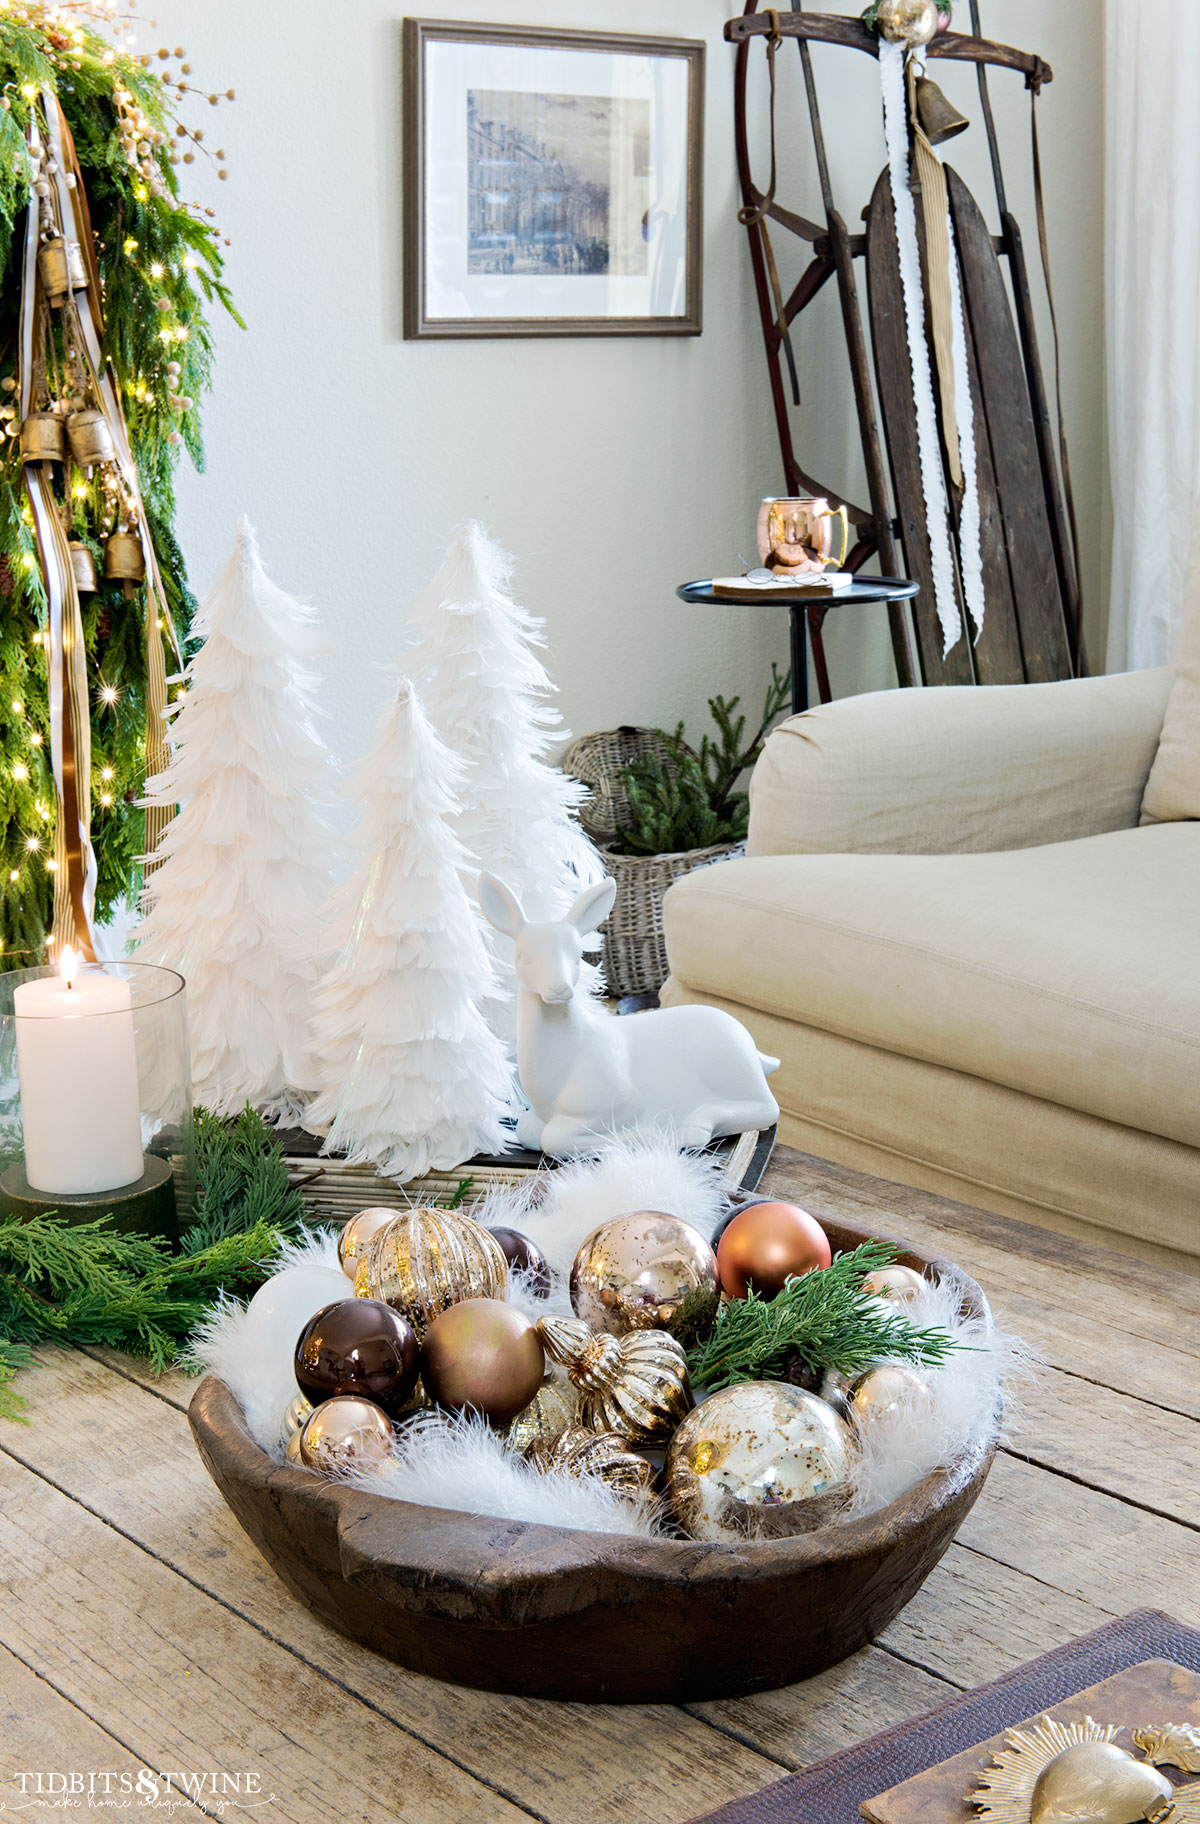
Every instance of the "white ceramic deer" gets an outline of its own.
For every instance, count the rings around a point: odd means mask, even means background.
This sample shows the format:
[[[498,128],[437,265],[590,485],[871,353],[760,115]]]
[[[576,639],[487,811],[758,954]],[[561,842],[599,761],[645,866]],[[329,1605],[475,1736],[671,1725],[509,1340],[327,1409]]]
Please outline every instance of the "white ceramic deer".
[[[582,891],[561,921],[528,923],[514,893],[495,877],[484,872],[479,881],[479,901],[490,924],[514,940],[518,995],[518,1064],[521,1083],[531,1107],[517,1123],[520,1144],[560,1158],[591,1151],[604,1135],[633,1128],[670,1128],[682,1146],[701,1147],[717,1136],[770,1127],[780,1111],[764,1080],[780,1063],[757,1052],[749,1032],[733,1016],[712,1007],[685,1006],[616,1017],[585,993],[577,993],[585,937],[601,925],[612,909],[617,885],[611,878]]]

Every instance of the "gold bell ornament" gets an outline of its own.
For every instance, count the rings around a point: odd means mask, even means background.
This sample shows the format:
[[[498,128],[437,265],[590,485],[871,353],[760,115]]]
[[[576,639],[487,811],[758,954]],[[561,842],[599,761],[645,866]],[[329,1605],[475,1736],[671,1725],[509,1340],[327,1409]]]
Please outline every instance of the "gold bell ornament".
[[[92,553],[86,544],[78,540],[72,540],[69,544],[71,564],[77,588],[80,593],[93,593],[97,588],[97,577]]]
[[[926,76],[920,76],[915,83],[915,105],[921,126],[930,144],[936,146],[962,133],[971,123],[946,97],[939,86]]]
[[[580,1423],[591,1429],[617,1432],[630,1442],[645,1443],[668,1438],[693,1405],[684,1349],[668,1332],[654,1330],[632,1331],[619,1338],[606,1333],[593,1334],[580,1319],[540,1318],[537,1327],[548,1358],[567,1368],[569,1379],[580,1392]]]
[[[939,14],[935,0],[880,0],[875,15],[876,27],[886,40],[912,47],[921,46],[930,42],[938,30]]]
[[[373,1237],[358,1264],[354,1281],[355,1296],[384,1300],[404,1315],[422,1343],[433,1320],[450,1306],[469,1299],[503,1299],[507,1281],[507,1262],[501,1247],[488,1230],[460,1212],[417,1205],[399,1214]]]
[[[88,282],[88,275],[79,243],[57,236],[41,244],[38,254],[38,273],[49,303],[54,306],[60,306],[72,291],[86,289]]]
[[[525,1449],[525,1460],[542,1473],[564,1472],[572,1476],[597,1475],[618,1495],[635,1499],[650,1487],[655,1472],[650,1462],[630,1451],[622,1435],[612,1431],[597,1432],[575,1424],[565,1428],[553,1438],[536,1440]]]
[[[136,530],[119,529],[111,534],[105,543],[104,574],[106,579],[139,582],[144,579],[146,566],[143,546]]]
[[[38,411],[29,414],[22,423],[20,434],[21,457],[24,462],[64,461],[66,456],[65,426],[62,417],[52,412]]]
[[[86,468],[115,460],[115,448],[111,430],[103,413],[97,409],[89,407],[74,411],[68,416],[66,426],[71,455],[80,467]]]

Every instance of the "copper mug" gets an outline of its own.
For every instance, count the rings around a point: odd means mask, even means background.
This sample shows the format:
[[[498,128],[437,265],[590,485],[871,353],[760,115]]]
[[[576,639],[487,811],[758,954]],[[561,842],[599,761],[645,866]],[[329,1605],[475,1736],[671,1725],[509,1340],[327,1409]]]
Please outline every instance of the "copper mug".
[[[757,524],[757,544],[761,563],[779,575],[799,574],[841,569],[848,550],[848,516],[846,506],[832,508],[824,497],[768,498],[762,501]],[[840,521],[841,535],[838,553],[834,556],[834,524]]]

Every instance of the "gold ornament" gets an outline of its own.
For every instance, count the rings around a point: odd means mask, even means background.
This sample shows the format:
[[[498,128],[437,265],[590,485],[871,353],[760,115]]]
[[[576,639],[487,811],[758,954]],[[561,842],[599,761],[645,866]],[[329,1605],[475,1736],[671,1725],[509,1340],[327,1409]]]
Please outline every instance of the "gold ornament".
[[[578,1423],[580,1401],[578,1390],[564,1375],[552,1373],[547,1375],[531,1401],[511,1422],[506,1435],[509,1446],[516,1451],[522,1452],[535,1443],[552,1439],[569,1426]]]
[[[452,1305],[472,1298],[503,1298],[507,1279],[507,1262],[499,1245],[486,1229],[461,1213],[417,1205],[399,1214],[373,1237],[355,1272],[355,1296],[383,1299],[405,1315],[422,1343],[433,1319]]]
[[[338,1395],[322,1402],[313,1412],[298,1435],[300,1454],[305,1467],[330,1472],[347,1467],[353,1463],[377,1464],[387,1459],[391,1452],[392,1427],[382,1409],[369,1400],[353,1396]]]
[[[77,242],[56,237],[43,243],[38,252],[38,273],[49,303],[54,306],[62,305],[71,291],[87,288],[88,277],[81,249]]]
[[[716,1543],[788,1536],[812,1531],[837,1519],[850,1499],[852,1454],[848,1431],[829,1406],[813,1394],[783,1383],[748,1382],[728,1386],[704,1401],[679,1425],[668,1451],[664,1484],[676,1516],[691,1538]]]
[[[287,1436],[284,1446],[284,1461],[297,1467],[304,1467],[301,1451],[301,1432],[297,1430],[292,1432]]]
[[[80,593],[96,592],[97,584],[95,565],[90,548],[83,541],[73,540],[68,543],[72,569],[75,579],[77,588]]]
[[[1098,1724],[1090,1717],[1066,1726],[1045,1714],[1034,1727],[1006,1730],[1004,1747],[993,1752],[993,1766],[980,1776],[967,1801],[978,1807],[980,1824],[1084,1824],[1131,1824],[1132,1820],[1184,1822],[1172,1804],[1172,1785],[1148,1763],[1136,1761],[1112,1741],[1118,1727]]]
[[[570,1295],[573,1311],[593,1329],[620,1336],[634,1330],[667,1329],[686,1302],[688,1315],[705,1328],[715,1315],[720,1300],[716,1257],[710,1244],[690,1223],[661,1211],[648,1210],[626,1215],[602,1225],[581,1245],[570,1274]]]
[[[932,1398],[927,1382],[909,1367],[893,1363],[884,1363],[858,1376],[849,1387],[848,1416],[856,1426],[881,1421],[894,1421],[906,1407],[922,1418],[932,1411]]]
[[[938,10],[935,0],[880,0],[876,13],[876,27],[886,40],[912,47],[922,46],[930,42],[937,32],[939,23]]]
[[[284,1421],[284,1436],[298,1435],[315,1409],[303,1394],[298,1394],[286,1410]]]
[[[1168,1725],[1163,1726],[1136,1728],[1131,1732],[1134,1743],[1154,1765],[1173,1766],[1182,1771],[1200,1772],[1200,1729],[1187,1725]]]
[[[654,1470],[649,1462],[628,1450],[626,1440],[616,1432],[598,1432],[573,1424],[552,1438],[535,1440],[524,1452],[525,1460],[542,1473],[562,1471],[573,1476],[598,1475],[618,1496],[637,1498],[653,1483]]]
[[[144,578],[146,565],[144,552],[140,538],[135,530],[117,530],[110,535],[105,545],[104,572],[106,579],[139,582]]]
[[[866,1275],[863,1281],[863,1290],[871,1294],[888,1300],[896,1304],[905,1304],[928,1290],[928,1283],[916,1270],[900,1265],[880,1268]]]
[[[83,469],[115,460],[115,448],[111,430],[103,413],[94,407],[71,412],[66,421],[67,436],[72,457]]]
[[[338,1262],[344,1272],[353,1282],[358,1263],[369,1243],[380,1230],[396,1218],[397,1212],[394,1208],[371,1206],[360,1211],[345,1224],[338,1238]]]
[[[66,454],[65,425],[61,416],[48,412],[32,412],[23,421],[20,434],[21,459],[26,462],[64,461]]]
[[[567,1367],[570,1381],[580,1392],[580,1422],[589,1428],[617,1432],[632,1442],[648,1442],[668,1437],[693,1404],[684,1351],[671,1335],[661,1331],[634,1331],[620,1338],[592,1333],[580,1319],[542,1318],[537,1327],[549,1359]]]

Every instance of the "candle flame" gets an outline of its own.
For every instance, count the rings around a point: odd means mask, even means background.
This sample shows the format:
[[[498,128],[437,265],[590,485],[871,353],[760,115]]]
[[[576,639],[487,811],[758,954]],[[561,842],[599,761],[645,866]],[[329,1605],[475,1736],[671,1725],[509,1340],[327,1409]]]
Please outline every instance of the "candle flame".
[[[59,971],[69,990],[73,985],[73,980],[78,971],[79,960],[73,947],[65,945],[60,954]]]

